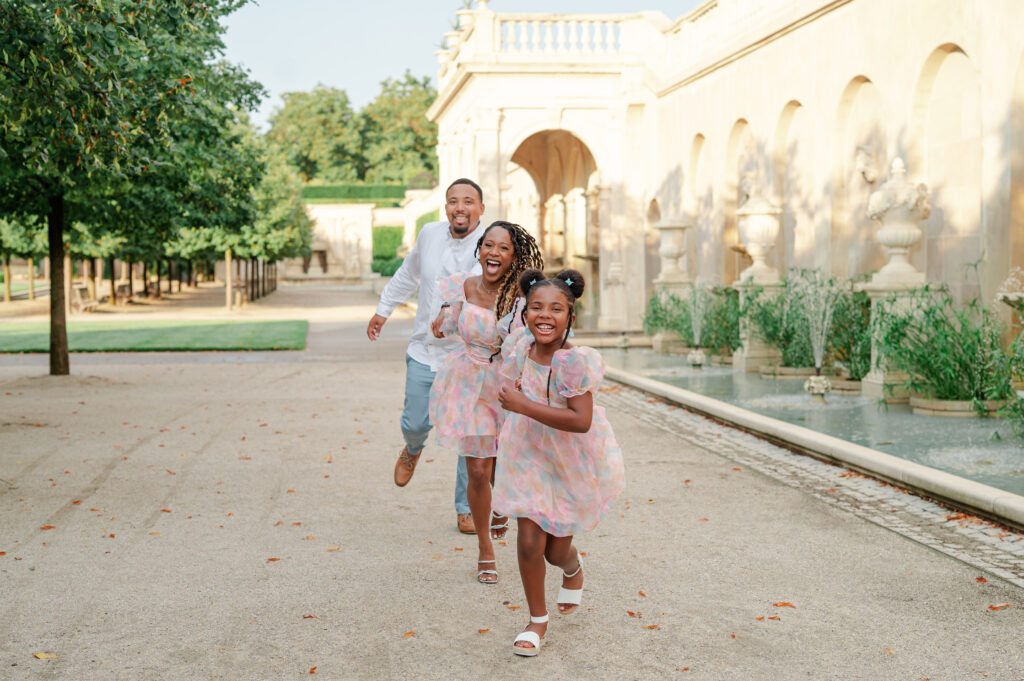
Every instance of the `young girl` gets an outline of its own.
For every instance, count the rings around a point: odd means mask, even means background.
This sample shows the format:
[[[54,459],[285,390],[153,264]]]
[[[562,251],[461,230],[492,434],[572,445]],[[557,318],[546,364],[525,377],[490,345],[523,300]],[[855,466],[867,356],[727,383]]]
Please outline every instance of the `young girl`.
[[[430,394],[429,416],[436,429],[438,443],[466,457],[468,474],[467,495],[476,528],[491,526],[491,533],[479,529],[477,533],[479,549],[477,580],[485,584],[495,584],[498,576],[491,537],[502,539],[507,529],[507,517],[496,516],[491,524],[491,483],[493,479],[497,439],[504,417],[498,398],[501,339],[497,322],[517,307],[521,310],[518,281],[520,274],[529,267],[543,267],[543,260],[534,240],[521,226],[499,220],[491,224],[480,237],[476,247],[483,274],[474,276],[464,273],[452,275],[441,282],[442,312],[432,324],[432,332],[438,337],[458,335],[465,344],[449,355],[435,377]]]
[[[603,377],[603,361],[596,350],[566,343],[575,318],[574,303],[584,290],[583,276],[575,270],[565,270],[548,280],[536,269],[520,276],[520,287],[526,299],[525,322],[533,338],[520,331],[506,339],[507,352],[501,371],[504,380],[499,392],[500,404],[510,412],[501,430],[498,448],[501,458],[494,487],[494,507],[518,520],[518,563],[531,616],[529,626],[514,641],[515,654],[535,657],[541,645],[548,621],[544,590],[545,560],[563,571],[563,582],[557,598],[559,613],[571,614],[581,603],[583,580],[581,561],[572,535],[593,529],[625,486],[621,452],[602,408],[593,405],[593,393]]]

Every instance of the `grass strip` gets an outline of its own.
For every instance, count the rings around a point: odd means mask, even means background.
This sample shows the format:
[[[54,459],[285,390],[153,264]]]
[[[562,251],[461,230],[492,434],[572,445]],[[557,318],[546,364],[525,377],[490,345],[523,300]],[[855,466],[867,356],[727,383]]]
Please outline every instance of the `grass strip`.
[[[68,323],[68,341],[71,352],[219,351],[300,350],[305,348],[308,325],[306,320],[288,321],[210,321],[133,320],[129,321],[82,321]],[[0,353],[46,353],[49,349],[49,325],[45,322],[0,322]]]

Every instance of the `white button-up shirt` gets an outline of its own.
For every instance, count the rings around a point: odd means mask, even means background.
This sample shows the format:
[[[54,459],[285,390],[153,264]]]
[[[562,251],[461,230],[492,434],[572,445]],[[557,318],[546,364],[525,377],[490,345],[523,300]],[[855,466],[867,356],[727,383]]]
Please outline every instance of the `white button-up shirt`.
[[[423,226],[413,247],[389,283],[383,288],[376,314],[387,317],[419,287],[417,312],[407,353],[416,361],[429,366],[436,373],[447,355],[461,344],[459,339],[435,338],[430,330],[430,323],[439,313],[441,304],[439,286],[442,279],[458,272],[472,271],[478,275],[481,270],[474,252],[483,228],[479,225],[470,233],[460,239],[452,238],[448,221],[427,223]]]

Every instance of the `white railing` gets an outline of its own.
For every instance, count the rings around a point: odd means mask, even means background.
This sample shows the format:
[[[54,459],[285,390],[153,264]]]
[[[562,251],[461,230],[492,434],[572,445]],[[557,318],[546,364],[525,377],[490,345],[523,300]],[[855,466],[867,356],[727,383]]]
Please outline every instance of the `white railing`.
[[[497,40],[499,52],[505,54],[538,55],[609,55],[618,54],[622,47],[622,23],[629,15],[592,15],[514,14],[498,14],[495,19],[497,24]]]

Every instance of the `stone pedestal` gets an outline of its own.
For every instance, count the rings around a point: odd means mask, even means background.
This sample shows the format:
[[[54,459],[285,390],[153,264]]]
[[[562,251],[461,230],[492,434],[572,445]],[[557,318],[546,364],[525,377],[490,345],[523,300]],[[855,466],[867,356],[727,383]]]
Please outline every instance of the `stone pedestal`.
[[[883,399],[888,403],[908,403],[909,395],[903,385],[907,378],[906,373],[887,370],[884,354],[880,350],[877,335],[877,331],[873,331],[871,354],[871,368],[861,381],[861,395],[873,399]],[[879,302],[887,301],[890,308],[900,313],[909,308],[910,299],[908,293],[919,286],[910,282],[900,285],[869,282],[856,285],[854,290],[866,292],[871,300],[871,329],[877,329],[877,315],[881,314]]]
[[[654,282],[661,295],[673,295],[684,301],[691,295],[693,285],[685,270],[685,232],[693,225],[688,219],[681,217],[667,217],[653,226],[660,234],[659,254],[661,258],[661,266],[659,276]],[[674,331],[661,330],[652,337],[652,346],[655,351],[664,354],[679,354],[687,347]]]
[[[753,331],[751,322],[741,316],[740,325],[740,337],[741,345],[732,355],[732,366],[736,371],[758,372],[763,364],[781,364],[781,352],[773,346],[761,340]],[[776,278],[775,282],[758,283],[752,280],[747,282],[739,281],[733,284],[733,288],[739,291],[741,309],[746,303],[747,299],[755,288],[761,288],[761,296],[778,296],[781,289],[781,285]]]

